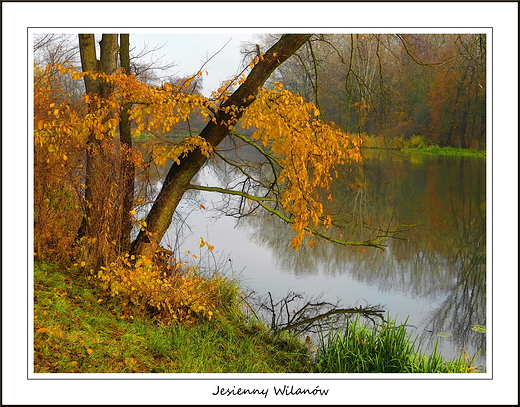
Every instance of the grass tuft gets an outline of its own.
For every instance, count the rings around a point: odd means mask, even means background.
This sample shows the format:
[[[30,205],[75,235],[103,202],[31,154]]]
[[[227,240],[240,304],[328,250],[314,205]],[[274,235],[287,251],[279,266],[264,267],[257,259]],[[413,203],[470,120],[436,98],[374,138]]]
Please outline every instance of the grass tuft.
[[[358,318],[348,321],[344,331],[336,330],[327,336],[321,335],[321,343],[317,354],[315,371],[319,372],[336,373],[472,373],[477,372],[473,364],[476,357],[470,359],[465,355],[461,355],[453,361],[445,362],[442,357],[437,351],[437,342],[431,355],[427,355],[417,352],[416,338],[412,339],[411,333],[407,333],[405,324],[397,326],[395,321],[388,318],[386,322],[369,325]]]

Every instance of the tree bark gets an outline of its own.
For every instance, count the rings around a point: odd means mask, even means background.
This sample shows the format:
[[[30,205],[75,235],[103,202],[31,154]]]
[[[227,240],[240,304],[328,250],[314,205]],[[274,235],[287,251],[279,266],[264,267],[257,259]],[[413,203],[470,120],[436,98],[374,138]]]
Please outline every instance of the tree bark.
[[[80,227],[77,234],[77,240],[87,236],[90,222],[92,218],[92,203],[94,199],[94,188],[91,181],[93,178],[93,157],[90,149],[96,141],[91,133],[87,141],[86,159],[85,182],[85,198],[84,213]],[[78,34],[81,63],[83,72],[98,70],[98,63],[95,46],[95,41],[94,34]],[[88,76],[85,76],[84,79],[86,94],[100,94],[99,81],[95,80]]]
[[[268,50],[254,67],[244,83],[235,91],[216,113],[216,123],[210,121],[199,135],[215,147],[229,134],[229,126],[236,124],[245,110],[253,101],[259,90],[275,69],[292,55],[310,38],[311,34],[286,34],[281,37],[279,41]],[[134,242],[132,249],[133,253],[151,258],[157,249],[172,220],[173,215],[184,193],[188,188],[191,181],[208,159],[198,149],[193,151],[181,160],[180,165],[173,164],[166,177],[163,186],[146,219],[147,230],[141,231]],[[232,105],[238,107],[238,113],[235,118],[224,112],[224,108]]]
[[[118,43],[118,34],[103,34],[100,43],[100,52],[99,71],[106,74],[110,75],[115,73],[117,68],[119,46]],[[105,81],[101,81],[100,92],[100,97],[106,97],[112,90],[112,86],[107,84]]]
[[[132,218],[129,212],[133,209],[134,201],[135,175],[135,166],[132,161],[127,158],[132,148],[131,127],[128,111],[131,107],[131,103],[124,103],[121,108],[119,128],[120,134],[120,141],[122,149],[122,160],[121,164],[122,182],[122,202],[121,221],[120,250],[123,252],[129,252],[131,242],[130,238],[132,227]],[[119,53],[121,66],[127,75],[131,74],[130,66],[129,41],[129,34],[120,34],[120,46]]]
[[[84,237],[97,237],[97,233],[92,223],[96,209],[95,205],[96,199],[102,192],[103,185],[98,185],[95,181],[96,173],[100,156],[99,151],[101,147],[98,140],[91,133],[87,141],[86,158],[85,183],[85,207],[82,222],[77,234],[78,240]],[[117,68],[118,34],[103,34],[100,44],[100,60],[97,60],[94,34],[78,34],[81,62],[83,71],[93,71],[113,74]],[[87,94],[94,94],[104,98],[111,91],[111,87],[103,79],[93,79],[89,76],[85,76],[84,81]],[[96,107],[90,107],[92,110]]]
[[[96,54],[94,34],[78,34],[79,42],[79,46],[81,63],[83,72],[92,71],[97,71],[98,67],[98,62]],[[99,86],[97,81],[85,75],[84,80],[87,95],[88,94],[91,93],[99,94]]]

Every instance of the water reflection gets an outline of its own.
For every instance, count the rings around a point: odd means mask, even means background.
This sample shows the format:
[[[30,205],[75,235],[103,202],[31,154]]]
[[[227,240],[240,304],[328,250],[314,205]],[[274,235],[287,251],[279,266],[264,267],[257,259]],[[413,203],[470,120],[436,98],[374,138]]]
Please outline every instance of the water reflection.
[[[392,154],[368,157],[358,174],[339,179],[339,184],[334,186],[335,197],[339,196],[333,209],[337,215],[345,215],[340,211],[347,207],[347,223],[356,217],[357,224],[381,224],[389,219],[400,222],[417,224],[403,235],[407,240],[390,240],[386,253],[375,249],[339,246],[319,241],[312,249],[304,245],[297,254],[290,247],[291,230],[280,221],[265,213],[252,218],[243,219],[239,227],[247,229],[251,240],[268,248],[274,255],[279,268],[298,277],[320,274],[331,276],[347,274],[358,282],[377,288],[380,292],[415,299],[431,299],[436,306],[423,315],[421,339],[429,345],[437,338],[446,352],[455,355],[462,348],[470,352],[483,351],[478,363],[485,361],[485,335],[471,329],[474,324],[486,325],[486,259],[485,162],[481,159],[458,157],[401,156]],[[357,176],[360,181],[355,191],[351,180]],[[417,310],[409,310],[412,315]]]
[[[205,210],[198,210],[199,203],[227,211],[238,203],[232,199],[223,201],[219,195],[192,190],[185,198],[181,209],[182,225],[191,225],[194,239],[182,235],[188,249],[193,249],[198,239],[210,231],[210,241],[222,251],[233,253],[231,257],[245,268],[245,284],[250,282],[263,290],[284,295],[289,288],[301,287],[307,296],[317,296],[325,292],[338,295],[348,305],[365,300],[373,304],[385,304],[391,315],[400,314],[402,321],[409,316],[423,343],[431,346],[433,340],[440,340],[440,350],[448,359],[457,356],[462,347],[471,354],[481,350],[477,364],[485,363],[486,335],[472,330],[472,325],[486,325],[486,159],[463,157],[441,157],[422,155],[404,155],[396,152],[368,151],[364,163],[353,172],[343,171],[332,187],[334,199],[327,208],[343,228],[332,231],[353,238],[365,238],[375,231],[401,224],[416,225],[397,236],[403,238],[389,240],[386,252],[371,248],[346,247],[320,241],[312,248],[304,244],[297,253],[291,247],[292,229],[278,218],[263,211],[256,211],[254,215],[241,218],[238,222],[225,217],[214,222]],[[211,161],[198,176],[197,183],[225,186],[235,184],[241,175],[221,162]],[[240,158],[259,162],[260,158],[252,148],[241,151]],[[170,242],[179,238],[180,228],[174,225],[166,239]]]

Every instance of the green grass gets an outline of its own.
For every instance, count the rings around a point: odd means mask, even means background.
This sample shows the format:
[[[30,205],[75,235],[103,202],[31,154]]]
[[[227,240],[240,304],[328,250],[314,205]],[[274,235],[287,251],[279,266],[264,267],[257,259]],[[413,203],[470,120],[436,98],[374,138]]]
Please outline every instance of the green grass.
[[[195,136],[199,132],[195,132],[191,134],[189,132],[177,130],[173,130],[168,133],[155,135],[151,133],[146,132],[142,132],[139,136],[134,136],[133,139],[136,142],[156,142],[159,140],[165,140],[174,143],[180,143],[185,138],[191,135]]]
[[[146,318],[126,318],[115,300],[104,296],[94,283],[73,269],[66,270],[49,264],[36,263],[34,274],[35,283],[34,304],[34,373],[68,372],[97,373],[202,373],[217,372],[258,373],[285,372],[310,372],[310,365],[306,347],[299,341],[289,336],[275,336],[262,326],[248,323],[238,313],[229,313],[216,321],[202,321],[190,327],[175,325],[168,327],[160,326]]]
[[[416,342],[406,330],[405,324],[397,326],[389,317],[386,322],[372,325],[365,324],[358,318],[348,322],[343,333],[337,331],[325,339],[321,337],[321,345],[318,349],[316,371],[331,373],[473,373],[477,371],[473,364],[475,358],[470,359],[462,353],[457,359],[446,362],[437,351],[437,342],[430,356],[416,351],[417,346]]]
[[[36,262],[34,270],[34,373],[281,373],[330,373],[341,372],[362,373],[472,372],[476,371],[471,365],[473,361],[461,356],[456,361],[445,362],[435,349],[431,356],[420,355],[414,350],[415,345],[404,326],[396,326],[394,322],[373,326],[364,324],[358,319],[350,322],[343,331],[337,331],[322,342],[315,352],[303,341],[287,333],[275,335],[262,324],[248,321],[240,310],[229,309],[217,319],[210,321],[200,321],[191,326],[175,324],[168,327],[162,326],[145,317],[128,318],[114,298],[106,297],[94,282],[77,270]]]
[[[461,156],[465,156],[486,157],[486,150],[480,150],[462,149],[450,147],[429,146],[427,147],[419,147],[403,148],[402,151],[407,152],[419,153],[435,155]]]
[[[397,137],[388,138],[380,136],[371,136],[366,134],[362,135],[364,148],[379,149],[389,149],[412,153],[418,153],[436,155],[465,156],[486,157],[486,150],[465,149],[450,147],[442,147],[432,144],[425,136],[415,135],[409,138]]]

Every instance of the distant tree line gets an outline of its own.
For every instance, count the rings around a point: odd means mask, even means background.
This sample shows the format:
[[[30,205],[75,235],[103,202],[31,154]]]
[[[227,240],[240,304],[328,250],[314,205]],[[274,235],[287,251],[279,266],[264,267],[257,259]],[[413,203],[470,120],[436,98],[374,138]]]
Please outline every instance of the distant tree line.
[[[410,138],[415,135],[424,136],[428,142],[442,146],[483,149],[486,145],[486,34],[322,34],[316,35],[289,60],[278,68],[271,80],[283,82],[287,88],[316,104],[325,120],[335,122],[347,133],[363,133],[377,136]],[[273,42],[278,36],[264,35],[257,38],[263,48]],[[253,45],[244,45],[243,53],[255,49]]]

